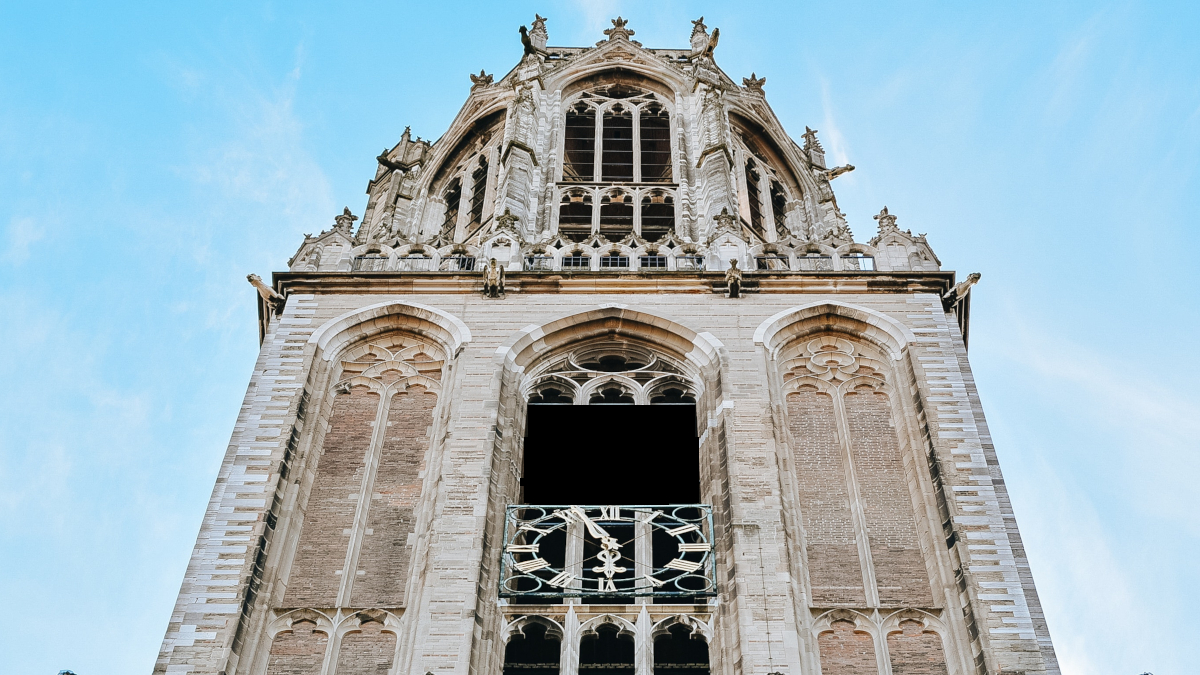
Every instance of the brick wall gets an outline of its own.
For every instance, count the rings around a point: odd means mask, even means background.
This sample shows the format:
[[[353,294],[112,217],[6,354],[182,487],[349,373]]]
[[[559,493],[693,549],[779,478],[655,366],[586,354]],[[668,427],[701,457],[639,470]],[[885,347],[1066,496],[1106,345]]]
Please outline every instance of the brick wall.
[[[292,629],[278,634],[272,643],[269,655],[267,670],[267,675],[319,675],[327,645],[328,637],[324,632],[314,631],[315,624],[307,621],[301,621],[293,624]]]
[[[284,605],[291,607],[334,607],[345,561],[357,500],[362,484],[366,453],[369,447],[379,402],[379,396],[363,387],[354,387],[349,394],[339,394],[334,401],[329,430],[325,436],[324,451],[317,464],[317,473],[307,505],[298,548],[291,572]]]
[[[337,675],[386,675],[391,666],[396,646],[396,637],[394,633],[381,630],[381,624],[374,622],[363,623],[360,630],[348,633],[343,636],[338,656],[336,671]]]
[[[887,637],[887,641],[893,675],[944,675],[948,672],[941,639],[937,634],[923,631],[921,624],[915,621],[905,621],[901,623],[901,632],[890,633]]]
[[[831,626],[832,630],[821,633],[818,637],[818,645],[820,654],[822,675],[878,675],[879,669],[876,658],[873,640],[868,633],[854,630],[854,624],[848,621],[836,621]]]
[[[357,607],[395,607],[403,604],[411,554],[408,538],[414,527],[413,510],[420,496],[421,480],[437,396],[419,385],[394,395],[389,405],[387,428],[368,513],[368,522],[359,557],[357,575],[354,582],[351,604]]]
[[[863,580],[850,510],[845,470],[839,445],[833,402],[830,397],[811,388],[805,388],[788,396],[788,423],[796,444],[796,466],[801,510],[806,536],[810,582],[815,605],[848,604],[859,606],[865,604]]]
[[[905,477],[889,401],[885,395],[862,388],[849,394],[844,397],[853,459],[866,523],[881,605],[901,605],[927,607],[933,603],[928,573],[919,546],[913,512],[912,499]]]

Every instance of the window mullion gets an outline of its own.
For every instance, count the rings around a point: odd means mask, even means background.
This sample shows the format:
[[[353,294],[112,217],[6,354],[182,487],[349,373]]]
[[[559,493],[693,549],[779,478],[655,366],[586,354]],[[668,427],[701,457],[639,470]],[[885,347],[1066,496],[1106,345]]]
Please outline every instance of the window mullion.
[[[640,114],[641,109],[640,106],[633,109],[632,135],[633,139],[633,153],[632,157],[633,167],[633,179],[635,183],[640,183],[642,179],[641,154],[641,137]]]
[[[603,178],[602,170],[603,152],[603,126],[604,118],[603,109],[599,108],[595,108],[595,130],[593,180],[599,183]]]

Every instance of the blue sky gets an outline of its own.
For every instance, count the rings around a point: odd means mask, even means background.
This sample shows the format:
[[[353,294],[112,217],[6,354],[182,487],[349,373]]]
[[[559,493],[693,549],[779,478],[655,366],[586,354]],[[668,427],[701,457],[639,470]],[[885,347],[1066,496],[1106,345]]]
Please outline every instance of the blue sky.
[[[150,671],[257,351],[255,301],[244,275],[281,270],[305,233],[326,228],[344,205],[361,214],[376,155],[409,125],[418,136],[437,138],[469,92],[468,72],[506,73],[521,55],[516,26],[547,15],[551,45],[590,45],[619,13],[647,46],[685,47],[695,17],[722,29],[717,61],[732,77],[766,76],[768,100],[793,136],[817,127],[833,160],[859,167],[834,185],[860,241],[874,233],[873,215],[886,204],[905,229],[926,233],[946,269],[984,273],[973,297],[971,358],[1064,672],[1074,675],[1195,672],[1200,522],[1194,479],[1200,466],[1199,308],[1192,274],[1200,244],[1200,6],[1193,3],[648,3],[349,3],[335,11],[316,3],[1,3],[0,13],[0,420],[0,654],[7,672],[100,675]]]

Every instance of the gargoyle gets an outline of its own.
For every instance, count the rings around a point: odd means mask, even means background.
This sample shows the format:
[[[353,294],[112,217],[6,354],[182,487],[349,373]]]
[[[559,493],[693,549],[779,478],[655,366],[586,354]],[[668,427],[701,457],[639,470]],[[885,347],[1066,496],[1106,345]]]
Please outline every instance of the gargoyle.
[[[714,52],[719,40],[720,33],[719,28],[714,28],[711,36],[708,41],[708,43],[703,52],[702,55],[712,59],[714,56]]]
[[[971,274],[964,280],[958,283],[943,296],[943,301],[952,307],[968,295],[972,286],[980,280],[981,274],[977,272]]]
[[[262,298],[272,309],[276,315],[281,313],[286,302],[286,298],[271,287],[265,284],[261,278],[255,274],[249,274],[246,279],[255,287]]]
[[[523,25],[518,29],[521,36],[521,42],[524,48],[524,55],[538,54],[541,53],[533,44],[529,36],[528,30],[526,26]]]
[[[395,171],[408,172],[416,163],[407,163],[399,161],[395,161],[388,158],[388,151],[385,147],[383,153],[376,158],[379,164],[390,170]]]
[[[836,167],[820,172],[822,176],[825,180],[831,181],[839,176],[852,171],[856,169],[854,165],[847,164],[847,165]]]

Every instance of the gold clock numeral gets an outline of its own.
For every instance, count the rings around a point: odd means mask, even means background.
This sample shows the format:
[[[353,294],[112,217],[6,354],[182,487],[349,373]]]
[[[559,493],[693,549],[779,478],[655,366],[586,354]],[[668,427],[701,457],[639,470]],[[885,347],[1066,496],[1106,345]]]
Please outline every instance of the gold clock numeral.
[[[513,544],[509,545],[508,550],[511,553],[537,553],[541,544],[535,543],[533,544]]]
[[[685,533],[699,530],[698,526],[694,524],[689,524],[667,530],[667,534],[674,536]]]
[[[552,586],[564,588],[574,579],[573,575],[569,572],[563,571],[548,581],[547,583]]]
[[[550,566],[550,563],[544,559],[538,558],[533,558],[533,559],[515,563],[514,567],[523,573],[527,573],[546,567]]]
[[[705,542],[706,543],[680,543],[678,546],[680,552],[708,552],[711,548],[710,544]]]
[[[664,566],[667,568],[677,570],[689,573],[694,572],[701,567],[700,563],[690,561],[681,559],[673,559]]]

